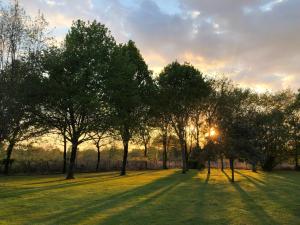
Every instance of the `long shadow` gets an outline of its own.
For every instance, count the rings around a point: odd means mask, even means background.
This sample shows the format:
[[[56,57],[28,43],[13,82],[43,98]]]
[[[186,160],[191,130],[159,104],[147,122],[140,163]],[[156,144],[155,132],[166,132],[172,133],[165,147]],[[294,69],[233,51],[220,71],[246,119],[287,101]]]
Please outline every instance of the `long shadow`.
[[[69,181],[64,178],[60,178],[62,179],[51,180],[38,182],[26,183],[23,185],[29,185],[27,186],[34,185],[47,184],[59,182],[67,182]],[[89,176],[82,176],[78,179],[87,179],[94,178],[94,179],[98,178],[115,177],[119,177],[119,175],[107,174],[100,174],[102,175],[98,175],[94,176],[95,175]],[[73,180],[70,180],[70,182],[75,181],[77,181],[75,180],[79,178],[77,178]],[[136,174],[139,175],[141,174]],[[45,179],[47,179],[46,177]],[[82,180],[81,182],[83,182]]]
[[[273,172],[267,172],[268,175],[273,179],[280,180],[280,182],[283,182],[289,185],[292,185],[300,187],[300,174],[297,180],[296,179],[292,179],[290,178],[291,174],[295,173],[295,174],[299,173],[298,174],[300,173],[296,171],[288,171],[290,173],[287,173],[287,171],[275,171]],[[282,176],[283,173],[286,176]]]
[[[222,172],[226,177],[228,180],[228,181],[232,183],[231,178],[230,176],[229,178],[229,176],[223,169]]]
[[[206,176],[205,183],[207,184],[209,181],[210,177],[210,173],[207,173],[207,178]]]
[[[147,207],[152,204],[158,199],[167,194],[173,191],[181,183],[174,183],[157,190],[153,190],[154,194],[137,203],[123,209],[124,210],[119,210],[117,214],[112,214],[114,215],[109,216],[102,221],[100,222],[103,224],[120,224],[124,223],[124,218],[128,218],[128,214],[130,218],[131,217],[128,222],[129,223],[136,223],[132,221],[143,221],[141,220],[135,216],[130,216],[133,214],[137,215],[136,214],[136,210],[143,211],[144,208]]]
[[[60,183],[58,184],[48,186],[36,187],[21,187],[15,188],[11,187],[3,188],[0,192],[0,198],[4,199],[5,198],[11,198],[20,197],[27,194],[35,194],[39,192],[45,191],[49,191],[59,189],[63,189],[71,187],[79,186],[83,185],[101,183],[113,180],[120,179],[129,178],[129,177],[142,175],[144,173],[140,173],[136,174],[132,174],[121,177],[118,175],[113,176],[106,179],[100,179],[102,180],[95,179],[89,180],[91,179],[85,180],[80,180],[76,181],[76,179],[74,180],[59,180]]]
[[[66,180],[65,178],[60,178],[62,179],[57,179],[48,181],[36,182],[23,184],[26,185],[30,185],[28,186],[33,185],[47,184],[54,183],[63,181],[67,181]]]
[[[101,177],[110,176],[114,174],[117,174],[114,176],[119,177],[120,177],[119,172],[120,171],[118,171],[113,173],[109,172],[101,172],[97,174],[89,175],[80,176],[80,178],[97,178]],[[149,172],[138,172],[130,173],[130,170],[129,173],[126,174],[126,177],[138,176],[142,175],[149,174]],[[154,173],[159,171],[151,171],[151,173]]]
[[[111,180],[117,179],[120,177],[118,177],[109,179],[104,180],[86,181],[66,181],[62,183],[54,185],[49,186],[35,187],[24,187],[16,188],[8,187],[7,189],[3,189],[0,193],[0,198],[12,198],[20,197],[24,195],[32,194],[36,194],[40,192],[46,191],[50,191],[59,189],[63,189],[71,187],[79,186],[83,185],[99,183],[104,182]]]
[[[299,213],[295,211],[294,213],[291,206],[293,206],[294,202],[296,202],[295,197],[295,193],[291,192],[292,193],[286,193],[291,191],[290,186],[281,184],[281,180],[276,183],[275,184],[275,188],[273,188],[274,184],[274,182],[268,182],[262,183],[265,185],[262,185],[258,182],[262,182],[262,181],[258,179],[248,175],[244,175],[241,171],[240,174],[253,184],[254,184],[257,189],[262,192],[262,195],[269,199],[272,203],[277,205],[278,208],[290,209],[290,213],[294,214],[295,216],[299,217]],[[280,185],[284,186],[282,188],[278,187]],[[299,210],[299,207],[295,206],[298,210]],[[290,197],[286,196],[290,194]],[[287,190],[284,189],[287,188]],[[295,191],[297,190],[296,188]]]
[[[86,175],[80,176],[76,179],[89,178],[97,178],[114,177],[120,177],[120,176],[117,172],[113,173],[109,172],[104,172],[102,173],[90,175]],[[39,182],[27,183],[24,185],[32,185],[45,184],[57,182],[64,181],[68,181],[64,178],[61,178],[61,179],[46,181]],[[136,176],[141,175],[148,174],[145,172],[141,172],[139,173],[127,174],[126,178],[127,177]],[[47,178],[41,178],[44,179],[49,179]]]
[[[170,177],[173,179],[177,179],[177,181],[175,181],[166,188],[136,204],[132,205],[109,216],[102,221],[101,224],[111,225],[118,224],[159,224],[157,220],[159,218],[160,224],[172,224],[173,222],[191,224],[199,224],[199,220],[201,219],[201,208],[205,206],[205,201],[203,201],[203,197],[206,192],[206,189],[210,175],[208,173],[206,179],[194,178],[195,172],[190,170],[181,180],[176,177]],[[185,211],[190,214],[194,217],[186,219],[184,215]],[[182,198],[182,204],[178,205],[180,202],[176,198]],[[182,208],[183,210],[176,211],[176,208]],[[192,197],[191,197],[187,194],[192,194]],[[186,204],[188,207],[184,208]],[[184,195],[185,191],[187,195]]]
[[[278,170],[276,174],[276,172],[264,172],[266,173],[261,172],[257,172],[255,173],[260,173],[262,175],[266,178],[273,180],[280,180],[280,183],[284,182],[285,183],[290,185],[291,184],[296,186],[300,186],[300,183],[294,183],[295,179],[291,179],[286,177],[290,175],[289,173],[285,174],[286,176],[284,177],[277,174],[278,172]],[[258,181],[258,182],[267,184],[268,183],[264,181],[253,176],[246,175],[239,171],[235,171],[238,173],[242,175],[243,176],[248,176],[252,179]],[[279,171],[283,173],[286,171]],[[291,172],[293,171],[288,171]],[[300,176],[299,177],[300,179]]]
[[[240,183],[234,182],[233,184],[231,181],[230,177],[228,175],[224,170],[223,173],[228,179],[231,184],[232,184],[236,191],[238,191],[243,201],[249,212],[253,212],[256,218],[258,218],[262,223],[263,224],[277,224],[277,222],[271,217],[267,214],[263,207],[255,203],[255,199],[250,196],[239,184]]]
[[[274,224],[278,224],[272,217],[267,214],[263,207],[255,203],[255,199],[254,199],[243,189],[241,187],[238,183],[234,183],[233,185],[235,188],[239,193],[242,199],[246,205],[250,212],[250,210],[255,213],[254,214],[262,223],[263,224],[269,224],[273,225]]]
[[[110,216],[104,220],[102,224],[108,225],[121,224],[190,224],[188,225],[197,224],[229,224],[232,218],[228,218],[225,212],[229,204],[228,203],[231,193],[226,192],[228,184],[220,183],[222,184],[216,183],[211,184],[209,181],[214,174],[201,173],[201,176],[193,177],[184,185],[180,184],[174,186],[168,191],[159,196],[159,201],[157,198],[149,199],[143,202],[141,202],[132,208],[128,208]],[[228,198],[223,198],[226,194]],[[156,218],[160,218],[159,222]]]
[[[99,198],[95,197],[89,201],[74,206],[72,210],[66,211],[59,213],[53,214],[48,217],[44,217],[34,222],[35,223],[41,223],[44,221],[48,221],[52,224],[57,224],[66,223],[71,224],[83,222],[84,220],[94,216],[99,213],[103,213],[104,211],[109,210],[116,208],[126,207],[126,204],[135,204],[136,199],[142,198],[155,192],[159,195],[159,193],[163,193],[172,187],[180,183],[189,178],[189,176],[181,175],[179,171],[178,171],[170,175],[156,180],[148,184],[130,190],[126,190],[120,193]],[[164,189],[167,187],[165,191]]]
[[[258,183],[261,185],[266,185],[266,182],[263,181],[257,178],[251,176],[251,178],[248,176],[244,174],[239,171],[236,171],[236,173],[237,173],[241,176],[248,180],[250,182],[254,184],[254,185],[258,185]]]

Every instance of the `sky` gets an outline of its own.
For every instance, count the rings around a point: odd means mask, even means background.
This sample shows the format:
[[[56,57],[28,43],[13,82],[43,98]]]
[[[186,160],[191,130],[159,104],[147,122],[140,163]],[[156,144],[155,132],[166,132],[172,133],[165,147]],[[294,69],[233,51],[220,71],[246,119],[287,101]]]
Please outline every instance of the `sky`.
[[[34,16],[40,10],[48,21],[53,34],[58,40],[62,40],[74,20],[80,19],[89,20],[96,20],[106,25],[111,31],[117,42],[125,42],[131,39],[135,41],[150,69],[157,74],[169,63],[175,60],[182,62],[189,62],[199,69],[203,74],[211,76],[227,76],[242,87],[255,89],[257,91],[276,91],[287,88],[297,90],[300,86],[300,0],[295,0],[19,0],[28,14]]]

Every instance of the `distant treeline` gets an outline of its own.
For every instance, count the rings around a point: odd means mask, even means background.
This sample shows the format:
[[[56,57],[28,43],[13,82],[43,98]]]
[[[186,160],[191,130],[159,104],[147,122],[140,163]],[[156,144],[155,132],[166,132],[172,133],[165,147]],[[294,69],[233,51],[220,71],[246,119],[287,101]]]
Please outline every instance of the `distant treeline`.
[[[298,167],[300,94],[287,90],[276,93],[267,93],[259,94],[248,89],[239,88],[226,78],[212,78],[203,74],[189,63],[181,64],[175,61],[166,66],[158,76],[153,76],[135,43],[131,40],[124,44],[117,43],[107,27],[99,22],[74,21],[63,42],[58,44],[51,38],[47,29],[47,22],[41,13],[31,19],[16,1],[10,5],[3,5],[0,17],[0,144],[4,146],[3,173],[8,174],[11,163],[11,155],[18,144],[45,134],[53,133],[61,135],[64,145],[62,160],[62,171],[68,179],[74,178],[74,172],[79,145],[88,141],[93,142],[97,151],[97,170],[101,167],[100,152],[107,142],[121,141],[123,145],[122,156],[120,166],[121,174],[125,176],[129,152],[129,143],[138,143],[144,147],[143,157],[147,157],[150,151],[148,145],[154,141],[160,144],[162,155],[162,168],[167,169],[171,146],[177,145],[180,152],[182,170],[184,174],[190,168],[201,168],[206,164],[210,174],[210,161],[229,159],[233,182],[235,160],[244,161],[252,165],[253,172],[258,167],[269,171],[293,155],[296,169]],[[71,145],[69,157],[67,158],[67,142]]]

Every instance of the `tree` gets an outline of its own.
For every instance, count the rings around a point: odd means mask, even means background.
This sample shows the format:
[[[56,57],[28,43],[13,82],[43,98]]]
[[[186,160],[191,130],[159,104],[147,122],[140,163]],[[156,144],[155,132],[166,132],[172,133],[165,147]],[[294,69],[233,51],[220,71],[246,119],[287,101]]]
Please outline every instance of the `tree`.
[[[38,126],[36,118],[30,113],[29,106],[29,102],[30,96],[28,84],[31,77],[33,71],[29,65],[25,62],[19,61],[14,63],[14,74],[10,73],[12,69],[10,65],[7,69],[2,70],[1,82],[5,85],[4,92],[7,97],[6,113],[5,118],[6,129],[4,138],[7,145],[6,156],[4,168],[4,173],[8,175],[11,156],[14,148],[17,143],[42,134],[44,130]]]
[[[211,170],[211,161],[215,159],[216,159],[217,151],[217,144],[214,139],[210,134],[208,134],[207,141],[206,146],[205,144],[204,151],[205,157],[208,163],[208,172],[206,173],[210,174]]]
[[[106,92],[107,100],[110,106],[112,122],[113,127],[122,140],[124,153],[121,171],[121,176],[126,174],[126,168],[128,152],[129,142],[137,132],[142,123],[143,116],[148,113],[150,106],[148,101],[151,97],[153,88],[153,81],[147,66],[138,49],[133,41],[129,41],[127,44],[119,45],[115,50],[113,57],[113,62],[110,69],[110,75],[106,81]]]
[[[259,144],[260,163],[263,169],[263,170],[270,171],[285,159],[287,158],[289,135],[289,129],[288,124],[286,121],[286,109],[289,103],[289,99],[293,99],[288,92],[278,92],[280,93],[269,94],[265,94],[260,97],[260,108],[263,108],[258,114],[257,118],[256,127],[258,134],[258,139],[257,141]]]
[[[209,80],[212,89],[207,97],[200,104],[196,109],[193,117],[192,118],[193,123],[196,128],[196,138],[197,142],[196,146],[200,147],[199,146],[199,125],[203,125],[206,131],[207,137],[207,142],[208,146],[205,149],[206,155],[208,162],[208,173],[210,173],[210,161],[218,155],[219,155],[221,159],[222,170],[223,172],[223,148],[217,145],[218,139],[216,132],[218,123],[218,109],[220,108],[223,100],[227,90],[230,89],[231,84],[228,79],[223,78],[221,79],[213,79]],[[202,124],[200,124],[200,119],[202,115]],[[216,147],[218,150],[217,152]]]
[[[106,136],[106,132],[104,131],[100,132],[98,132],[92,135],[92,137],[91,137],[93,142],[96,147],[97,153],[97,157],[96,172],[98,172],[100,168],[100,164],[101,150],[100,148],[106,145],[104,144],[106,143],[102,143],[104,140],[108,138],[108,136]]]
[[[161,138],[163,154],[163,169],[167,169],[168,153],[168,145],[170,133],[170,129],[171,117],[169,110],[167,106],[169,101],[167,93],[164,92],[161,86],[157,85],[157,83],[160,81],[156,80],[156,84],[155,89],[156,88],[154,99],[156,100],[152,102],[151,112],[153,116],[154,120],[154,126],[159,130]]]
[[[97,157],[96,172],[98,172],[100,168],[100,167],[101,147],[105,146],[107,143],[106,139],[111,138],[113,132],[110,130],[111,122],[107,119],[108,117],[101,118],[95,119],[96,126],[92,133],[89,134],[92,141],[96,148],[97,152]]]
[[[151,133],[153,129],[153,119],[149,112],[146,114],[145,114],[141,120],[141,123],[139,127],[138,128],[136,136],[134,139],[137,144],[142,144],[144,148],[144,157],[147,158],[148,154],[148,148],[150,143],[151,137]]]
[[[64,120],[64,124],[62,129],[61,130],[63,138],[63,169],[62,173],[65,174],[67,170],[67,124]]]
[[[115,42],[107,28],[103,25],[95,21],[91,22],[86,22],[79,20],[74,22],[64,41],[64,46],[60,48],[52,48],[45,52],[44,61],[44,70],[46,75],[42,81],[41,100],[38,106],[42,109],[40,115],[40,122],[62,133],[66,134],[66,139],[72,144],[69,167],[66,179],[73,179],[76,155],[78,147],[80,144],[90,139],[89,133],[95,130],[96,122],[94,121],[107,115],[107,106],[103,99],[104,92],[103,81],[108,75],[112,52],[115,47]]]
[[[250,94],[249,90],[243,90],[239,88],[236,88],[229,84],[224,90],[224,94],[222,96],[222,103],[218,108],[218,118],[219,128],[222,135],[222,142],[224,150],[225,156],[229,158],[230,164],[230,168],[232,173],[232,177],[231,181],[234,182],[234,160],[239,158],[241,154],[241,149],[242,149],[240,145],[243,138],[240,133],[241,127],[241,118],[247,118],[247,112],[246,107],[248,106],[247,102],[249,94]]]
[[[0,143],[4,141],[7,143],[6,159],[4,161],[4,174],[8,173],[11,155],[15,145],[19,142],[35,136],[41,134],[42,130],[37,127],[36,119],[30,112],[31,97],[34,93],[31,84],[37,80],[40,74],[40,70],[39,63],[41,50],[45,47],[47,39],[45,32],[47,23],[40,13],[34,20],[27,16],[24,10],[19,5],[17,0],[14,3],[2,8],[0,18],[0,97]]]
[[[290,145],[294,152],[295,169],[298,170],[300,169],[299,162],[298,164],[300,151],[299,152],[300,146],[300,91],[299,89],[297,95],[294,96],[293,100],[289,105],[286,110],[286,120],[289,128],[290,144]]]
[[[201,72],[196,69],[192,66],[186,63],[182,65],[177,62],[173,62],[164,68],[164,69],[159,76],[158,82],[161,89],[162,94],[168,98],[168,102],[166,106],[170,114],[170,118],[171,124],[180,141],[182,157],[182,173],[186,173],[187,167],[187,154],[186,131],[191,114],[193,108],[209,94],[210,88],[209,84],[204,79]]]

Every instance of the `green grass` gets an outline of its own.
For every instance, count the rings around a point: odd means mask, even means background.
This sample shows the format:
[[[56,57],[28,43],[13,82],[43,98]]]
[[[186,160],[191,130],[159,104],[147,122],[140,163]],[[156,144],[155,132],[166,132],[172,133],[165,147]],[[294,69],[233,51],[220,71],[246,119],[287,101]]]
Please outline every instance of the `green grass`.
[[[116,172],[105,173],[79,174],[75,180],[67,181],[62,175],[42,176],[22,176],[0,177],[0,224],[110,224],[114,225],[125,224],[134,225],[175,224],[253,224],[257,225],[278,224],[300,224],[300,173],[283,171],[271,173],[254,173],[242,170],[236,173],[237,182],[233,184],[229,182],[229,171],[223,173],[217,170],[212,170],[211,176],[207,177],[206,172],[190,171],[185,175],[181,174],[179,170],[169,170],[165,171],[151,171],[129,172],[127,176],[120,178]]]

